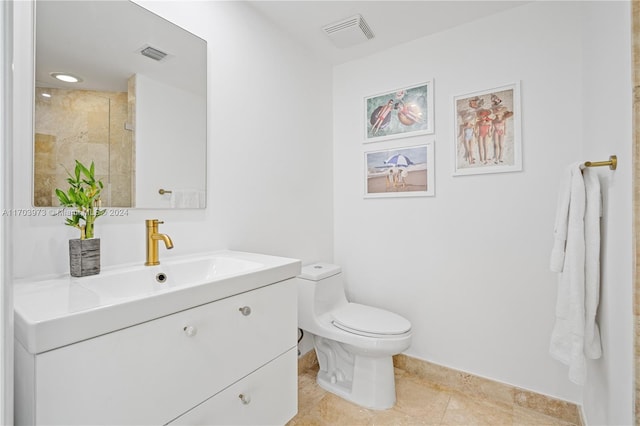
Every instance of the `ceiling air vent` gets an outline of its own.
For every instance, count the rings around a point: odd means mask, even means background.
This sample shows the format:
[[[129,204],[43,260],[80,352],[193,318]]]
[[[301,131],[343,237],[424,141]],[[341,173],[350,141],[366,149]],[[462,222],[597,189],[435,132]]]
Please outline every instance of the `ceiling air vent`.
[[[374,38],[374,34],[373,33],[364,19],[361,15],[356,15],[335,23],[322,27],[325,32],[336,46],[342,48],[352,46]]]
[[[163,52],[158,49],[154,48],[150,46],[147,46],[140,50],[140,52],[142,55],[157,61],[160,61],[167,57],[167,53]]]

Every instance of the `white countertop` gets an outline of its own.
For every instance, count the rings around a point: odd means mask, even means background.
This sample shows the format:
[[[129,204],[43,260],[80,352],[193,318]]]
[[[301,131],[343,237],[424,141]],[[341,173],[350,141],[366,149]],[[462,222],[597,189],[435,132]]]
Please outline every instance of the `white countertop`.
[[[128,265],[106,268],[98,275],[78,278],[67,275],[51,279],[33,280],[17,280],[14,285],[15,336],[28,352],[36,354],[137,324],[294,277],[301,273],[301,261],[294,259],[251,253],[224,250],[172,258],[157,266]],[[240,271],[228,270],[207,275],[190,273],[189,269],[198,270],[195,266],[213,258],[238,260],[238,265],[249,265]],[[155,278],[158,273],[165,273],[169,279],[163,284],[157,283]]]

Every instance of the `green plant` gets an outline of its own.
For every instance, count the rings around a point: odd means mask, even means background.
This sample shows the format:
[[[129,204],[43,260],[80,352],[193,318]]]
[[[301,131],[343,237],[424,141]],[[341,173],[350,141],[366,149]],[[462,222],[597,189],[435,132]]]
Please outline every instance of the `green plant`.
[[[67,180],[70,186],[66,193],[60,189],[55,190],[57,196],[62,206],[67,207],[75,208],[75,210],[70,218],[66,218],[65,224],[80,229],[82,239],[94,238],[94,224],[96,219],[105,214],[106,210],[100,210],[100,194],[103,187],[102,180],[95,180],[95,167],[93,161],[88,169],[76,159],[76,164],[73,175],[67,170],[69,177]]]

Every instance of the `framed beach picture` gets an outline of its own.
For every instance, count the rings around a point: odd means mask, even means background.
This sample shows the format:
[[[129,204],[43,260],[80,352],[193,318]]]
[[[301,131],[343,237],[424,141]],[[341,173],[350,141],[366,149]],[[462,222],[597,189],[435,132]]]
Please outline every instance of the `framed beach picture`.
[[[365,152],[365,198],[402,197],[435,196],[434,167],[434,144],[431,142],[423,145]]]
[[[434,133],[433,80],[413,86],[397,89],[365,98],[365,143],[424,134]]]
[[[520,92],[519,83],[486,90],[453,97],[454,117],[454,139],[452,146],[453,162],[454,166],[453,175],[464,175],[521,171],[522,165]]]

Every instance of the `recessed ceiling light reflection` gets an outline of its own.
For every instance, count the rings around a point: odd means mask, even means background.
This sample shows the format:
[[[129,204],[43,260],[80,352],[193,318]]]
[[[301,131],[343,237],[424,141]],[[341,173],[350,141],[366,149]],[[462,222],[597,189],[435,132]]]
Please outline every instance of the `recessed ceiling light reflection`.
[[[49,93],[42,93],[41,96],[46,98],[50,98],[53,96]]]
[[[83,81],[83,79],[79,77],[69,73],[64,73],[54,72],[49,74],[52,76],[52,77],[64,82],[73,83],[78,83]]]

